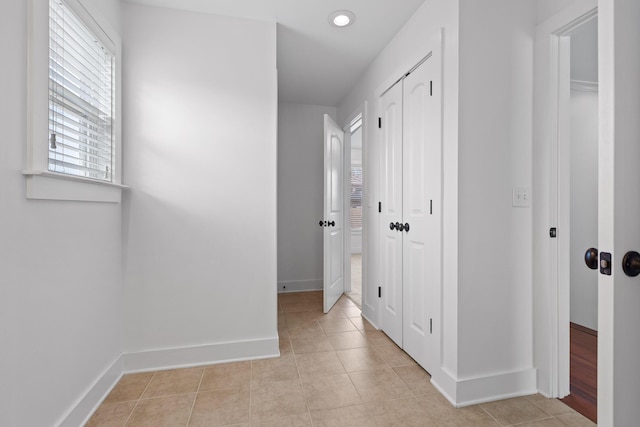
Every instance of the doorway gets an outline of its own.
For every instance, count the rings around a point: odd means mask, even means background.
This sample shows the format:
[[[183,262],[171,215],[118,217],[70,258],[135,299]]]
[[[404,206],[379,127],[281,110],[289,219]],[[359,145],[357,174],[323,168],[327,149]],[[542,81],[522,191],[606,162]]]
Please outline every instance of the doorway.
[[[569,387],[561,396],[568,394],[562,401],[595,422],[597,418],[597,340],[598,318],[598,273],[585,265],[585,252],[590,248],[597,248],[598,238],[598,138],[599,134],[598,59],[597,43],[598,23],[596,14],[592,13],[558,34],[559,95],[558,126],[558,194],[558,275],[559,287],[568,293],[568,322],[560,322],[560,336],[569,337],[569,354],[567,358],[569,366]]]
[[[351,122],[347,131],[350,136],[350,149],[349,164],[345,164],[345,168],[349,168],[349,199],[349,226],[350,234],[346,252],[349,256],[350,278],[346,294],[358,307],[362,307],[362,263],[363,241],[364,196],[364,184],[363,139],[362,114],[360,113]]]

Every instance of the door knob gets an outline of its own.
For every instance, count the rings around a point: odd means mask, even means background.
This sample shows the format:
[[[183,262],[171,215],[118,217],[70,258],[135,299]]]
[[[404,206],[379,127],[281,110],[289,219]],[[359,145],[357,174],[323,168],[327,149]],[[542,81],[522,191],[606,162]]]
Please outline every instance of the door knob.
[[[335,221],[332,221],[328,222],[328,225],[334,227],[335,225]]]
[[[625,254],[623,258],[622,263],[623,270],[626,275],[630,277],[637,277],[640,273],[640,253],[634,251],[630,251]]]
[[[396,226],[396,223],[395,225],[392,221],[389,226],[391,230],[394,230]]]
[[[321,221],[323,220],[319,221],[319,226],[321,226],[322,228],[323,224],[323,221]]]
[[[584,257],[585,263],[589,269],[598,269],[598,250],[595,248],[589,248],[585,253]]]
[[[404,224],[400,223],[398,229],[400,232],[404,231],[405,227],[404,228]]]
[[[405,223],[404,226],[404,231],[409,232],[410,228],[410,227],[409,223]]]
[[[403,231],[400,228],[402,224],[401,224],[398,222],[396,222],[395,225],[395,229],[399,231]]]

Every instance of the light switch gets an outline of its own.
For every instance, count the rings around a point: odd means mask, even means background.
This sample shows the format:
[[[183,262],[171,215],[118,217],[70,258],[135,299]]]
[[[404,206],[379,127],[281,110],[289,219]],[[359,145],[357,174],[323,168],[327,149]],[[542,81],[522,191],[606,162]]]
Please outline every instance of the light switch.
[[[523,187],[513,187],[513,196],[512,207],[530,207],[530,192],[529,188]]]

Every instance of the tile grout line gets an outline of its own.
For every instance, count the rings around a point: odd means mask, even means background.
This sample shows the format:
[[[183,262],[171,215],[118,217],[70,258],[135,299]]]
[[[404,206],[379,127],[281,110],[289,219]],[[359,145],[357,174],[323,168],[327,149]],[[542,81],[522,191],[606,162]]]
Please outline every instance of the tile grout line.
[[[205,369],[207,368],[203,367],[200,379],[196,391],[189,415],[186,422],[185,427],[189,425],[197,399],[198,399],[198,394],[200,390],[204,375]]]
[[[252,420],[252,407],[253,387],[253,366],[254,362],[253,359],[250,363],[250,368],[249,389],[249,424],[251,424]]]
[[[157,371],[154,371],[152,375],[141,394],[139,396],[135,404],[125,422],[124,425],[125,426],[128,424],[132,417],[141,400],[142,400],[142,397],[147,390],[152,381],[156,375]]]
[[[302,394],[305,402],[305,406],[307,410],[307,414],[311,423],[312,427],[313,425],[313,420],[311,416],[311,412],[309,406],[307,397],[304,390],[304,385],[302,381],[302,378],[295,351],[292,344],[291,344],[291,348],[293,356],[294,364],[295,364],[299,382],[302,390]],[[287,329],[288,331],[288,326]]]

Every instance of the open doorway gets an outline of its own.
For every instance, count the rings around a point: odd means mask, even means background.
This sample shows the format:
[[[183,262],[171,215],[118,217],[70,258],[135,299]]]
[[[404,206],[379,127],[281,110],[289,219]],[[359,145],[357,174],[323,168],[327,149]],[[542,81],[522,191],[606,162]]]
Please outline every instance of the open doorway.
[[[362,307],[362,265],[363,231],[364,174],[363,167],[363,139],[362,114],[358,114],[351,122],[348,129],[350,136],[350,147],[349,164],[344,166],[349,167],[349,229],[348,250],[349,258],[350,282],[346,287],[347,291],[347,295],[358,307]]]
[[[590,248],[597,248],[598,238],[598,138],[599,134],[598,63],[597,38],[598,30],[597,15],[593,14],[560,35],[559,63],[560,67],[560,93],[558,153],[558,209],[560,232],[567,234],[559,249],[559,259],[558,263],[560,286],[568,287],[569,299],[569,322],[560,327],[569,329],[569,395],[562,401],[592,420],[597,422],[597,340],[598,318],[598,273],[585,265],[585,252]]]

